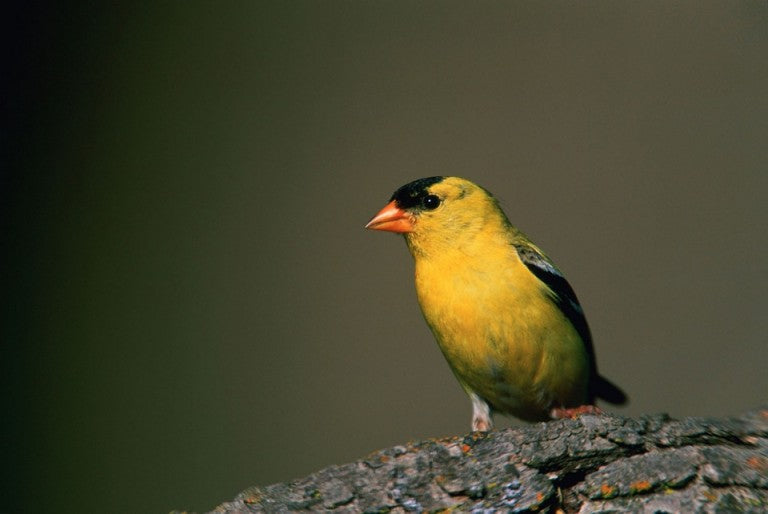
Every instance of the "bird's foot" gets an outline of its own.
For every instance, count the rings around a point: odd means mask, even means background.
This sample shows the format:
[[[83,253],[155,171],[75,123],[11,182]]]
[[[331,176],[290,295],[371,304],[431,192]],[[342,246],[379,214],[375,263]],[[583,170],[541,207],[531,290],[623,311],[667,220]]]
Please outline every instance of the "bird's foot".
[[[474,392],[469,392],[469,395],[472,402],[473,411],[472,420],[472,430],[476,432],[489,432],[493,427],[493,422],[489,405]]]
[[[473,418],[472,423],[472,431],[477,432],[487,432],[491,430],[493,425],[490,419],[484,418]]]
[[[594,405],[582,405],[582,406],[571,408],[553,408],[550,413],[550,416],[554,419],[574,419],[584,414],[602,414],[602,410]]]

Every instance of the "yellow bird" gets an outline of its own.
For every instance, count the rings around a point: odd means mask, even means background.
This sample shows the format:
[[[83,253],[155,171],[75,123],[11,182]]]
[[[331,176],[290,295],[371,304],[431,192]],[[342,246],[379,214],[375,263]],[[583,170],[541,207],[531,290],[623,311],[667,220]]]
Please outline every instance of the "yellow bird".
[[[626,396],[618,387],[598,375],[590,332],[584,314],[572,288],[550,259],[509,221],[496,200],[488,191],[465,179],[456,177],[430,177],[414,181],[399,188],[384,208],[369,221],[365,228],[402,233],[415,262],[415,282],[417,295],[424,317],[449,365],[472,402],[472,430],[490,431],[493,411],[513,415],[526,421],[538,421],[599,411],[594,405],[596,397],[618,405],[627,401]]]

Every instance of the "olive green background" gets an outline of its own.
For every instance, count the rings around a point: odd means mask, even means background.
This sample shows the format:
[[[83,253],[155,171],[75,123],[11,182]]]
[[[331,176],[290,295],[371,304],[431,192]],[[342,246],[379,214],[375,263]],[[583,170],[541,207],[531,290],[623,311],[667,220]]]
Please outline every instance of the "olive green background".
[[[422,321],[413,290],[411,258],[399,237],[362,229],[398,186],[425,175],[462,175],[479,183],[499,197],[510,219],[551,255],[576,289],[592,326],[601,371],[624,387],[633,400],[621,415],[666,411],[675,416],[735,414],[763,403],[768,389],[768,266],[768,5],[764,2],[275,2],[153,2],[126,7],[42,5],[13,9],[3,24],[15,28],[4,47],[12,64],[5,80],[2,198],[2,282],[3,488],[0,512],[156,512],[209,509],[251,485],[281,481],[412,439],[459,434],[468,431],[470,408]]]

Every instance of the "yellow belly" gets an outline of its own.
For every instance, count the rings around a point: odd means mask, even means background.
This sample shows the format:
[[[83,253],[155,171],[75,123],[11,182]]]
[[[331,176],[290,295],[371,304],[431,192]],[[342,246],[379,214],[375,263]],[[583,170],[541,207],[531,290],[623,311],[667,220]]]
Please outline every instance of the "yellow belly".
[[[489,403],[494,410],[528,420],[547,420],[550,408],[579,406],[586,401],[589,366],[584,344],[575,329],[547,295],[545,287],[518,259],[508,259],[490,274],[476,269],[467,269],[458,264],[446,268],[446,262],[417,264],[416,273],[417,294],[424,316],[449,364],[464,388],[473,391]],[[452,274],[436,273],[439,269],[453,269]]]

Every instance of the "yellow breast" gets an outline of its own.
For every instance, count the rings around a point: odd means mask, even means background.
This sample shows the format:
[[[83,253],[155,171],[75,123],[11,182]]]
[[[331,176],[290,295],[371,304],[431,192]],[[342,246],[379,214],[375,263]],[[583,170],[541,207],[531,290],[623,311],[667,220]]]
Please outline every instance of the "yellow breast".
[[[546,419],[552,406],[576,406],[586,401],[589,366],[585,348],[577,332],[548,295],[548,289],[527,268],[508,243],[492,246],[486,245],[475,254],[472,249],[450,252],[424,259],[416,259],[416,288],[423,314],[451,368],[464,387],[478,394],[495,409],[528,420]]]

